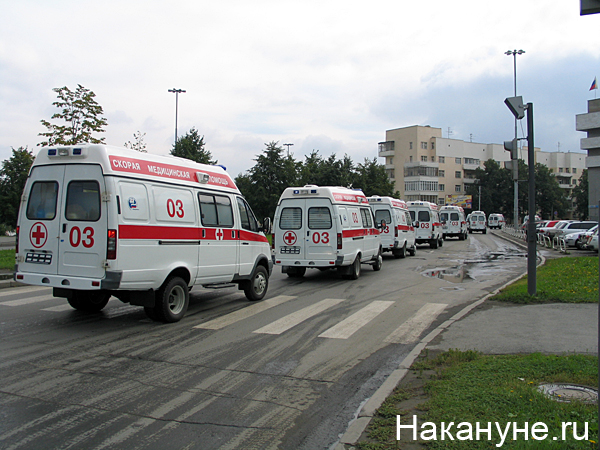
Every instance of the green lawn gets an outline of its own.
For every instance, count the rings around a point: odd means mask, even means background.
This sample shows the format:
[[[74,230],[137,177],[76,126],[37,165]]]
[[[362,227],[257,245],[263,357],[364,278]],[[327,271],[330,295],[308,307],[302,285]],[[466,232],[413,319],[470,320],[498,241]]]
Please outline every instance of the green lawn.
[[[14,248],[9,250],[0,250],[0,269],[14,270],[15,262],[15,252]]]
[[[529,296],[527,286],[527,276],[521,279],[507,287],[494,297],[493,300],[517,303],[538,303],[547,302],[588,303],[598,302],[598,257],[563,257],[555,259],[547,260],[545,264],[537,269],[537,280],[536,297]]]

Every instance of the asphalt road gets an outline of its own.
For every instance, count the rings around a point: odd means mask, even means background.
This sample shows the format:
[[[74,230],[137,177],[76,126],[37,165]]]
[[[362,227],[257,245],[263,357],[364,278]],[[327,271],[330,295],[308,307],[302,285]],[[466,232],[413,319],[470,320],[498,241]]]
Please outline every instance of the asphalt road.
[[[237,288],[214,290],[192,289],[190,309],[182,322],[166,325],[149,321],[141,309],[113,299],[100,314],[85,314],[72,310],[63,299],[54,299],[49,289],[33,287],[0,290],[0,448],[21,449],[329,449],[339,438],[360,407],[413,348],[419,337],[467,304],[477,300],[527,269],[524,251],[492,234],[475,234],[465,241],[449,240],[438,250],[420,246],[416,256],[396,260],[387,253],[380,273],[365,265],[358,281],[344,280],[334,272],[309,271],[303,279],[287,278],[275,267],[266,300],[251,304]]]

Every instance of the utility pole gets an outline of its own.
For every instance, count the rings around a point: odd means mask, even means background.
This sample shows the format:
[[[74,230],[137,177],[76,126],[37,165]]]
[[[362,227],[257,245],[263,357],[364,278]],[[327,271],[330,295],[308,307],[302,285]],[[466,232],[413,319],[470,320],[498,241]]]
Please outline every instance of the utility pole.
[[[178,95],[181,93],[185,93],[186,91],[181,89],[177,89],[173,88],[174,89],[169,89],[168,92],[175,93],[176,95],[176,106],[175,125],[175,146],[177,142],[177,132],[178,112]]]
[[[287,155],[289,158],[290,154],[289,151],[289,147],[295,145],[292,143],[287,143],[282,145],[287,146]]]

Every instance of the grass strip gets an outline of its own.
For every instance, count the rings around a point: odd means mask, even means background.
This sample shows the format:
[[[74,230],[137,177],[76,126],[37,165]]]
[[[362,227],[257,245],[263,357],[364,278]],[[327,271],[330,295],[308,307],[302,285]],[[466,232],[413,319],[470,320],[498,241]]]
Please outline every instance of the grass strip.
[[[527,277],[522,278],[504,289],[494,296],[493,300],[523,304],[553,302],[576,303],[598,303],[598,283],[599,279],[598,268],[598,257],[563,257],[561,258],[547,260],[545,264],[537,269],[536,282],[537,280],[536,296],[530,296],[527,291]]]
[[[580,355],[543,355],[538,353],[526,355],[484,355],[474,351],[449,350],[431,358],[427,356],[427,351],[411,366],[413,377],[422,378],[426,400],[410,408],[410,398],[416,391],[414,386],[408,388],[401,383],[379,409],[368,430],[368,437],[356,446],[362,450],[378,450],[412,448],[441,449],[485,449],[496,448],[502,442],[495,423],[505,430],[508,423],[515,423],[522,429],[527,422],[530,431],[534,423],[541,422],[548,427],[547,435],[544,440],[533,441],[531,434],[524,440],[524,433],[518,433],[513,441],[513,426],[501,448],[512,449],[538,448],[543,449],[584,449],[597,448],[598,434],[598,421],[597,406],[580,403],[564,403],[549,399],[536,389],[540,383],[561,382],[591,386],[597,386],[598,360],[596,356]],[[419,418],[418,434],[430,428],[421,428],[422,423],[431,422],[437,427],[437,440],[426,440],[412,441],[412,430],[401,430],[401,441],[396,440],[396,416],[401,415],[401,424],[413,424],[413,414]],[[484,432],[481,440],[457,440],[457,434],[467,426],[457,427],[462,422],[471,424],[474,438],[477,422],[485,429],[490,421],[492,426],[491,441]],[[566,440],[562,441],[562,423],[577,422],[577,434],[581,437],[584,433],[584,423],[588,423],[588,440],[575,440],[571,428],[567,428]],[[454,441],[447,438],[441,441],[441,425],[443,421],[447,427],[450,422],[455,422],[451,431]]]
[[[14,270],[15,262],[15,249],[9,249],[7,250],[0,250],[0,269],[10,270]]]

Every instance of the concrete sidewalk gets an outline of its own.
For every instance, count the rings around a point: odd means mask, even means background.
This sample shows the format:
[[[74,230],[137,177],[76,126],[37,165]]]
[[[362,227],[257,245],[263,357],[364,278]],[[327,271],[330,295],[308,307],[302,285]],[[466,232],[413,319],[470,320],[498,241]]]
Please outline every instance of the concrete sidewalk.
[[[476,350],[488,354],[508,354],[541,352],[551,354],[578,353],[598,354],[598,304],[567,304],[561,303],[533,305],[516,305],[488,300],[493,293],[468,306],[423,338],[420,342],[361,409],[356,420],[352,422],[334,450],[347,450],[354,449],[354,444],[359,441],[379,407],[403,378],[423,349],[442,350],[456,349],[463,350]],[[525,248],[526,243],[498,231],[497,235]]]

